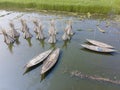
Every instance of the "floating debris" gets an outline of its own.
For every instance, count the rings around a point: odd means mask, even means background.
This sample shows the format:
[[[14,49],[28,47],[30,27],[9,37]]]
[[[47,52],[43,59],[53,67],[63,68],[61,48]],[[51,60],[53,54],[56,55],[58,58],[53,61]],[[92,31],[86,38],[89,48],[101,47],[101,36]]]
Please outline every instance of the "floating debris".
[[[93,32],[95,30],[93,29],[89,29],[91,28],[87,29],[88,31]]]
[[[79,29],[76,31],[85,31],[83,29]]]
[[[86,19],[86,15],[80,15],[78,19],[82,21],[84,21]]]
[[[63,19],[63,17],[62,16],[58,16],[58,19]]]
[[[92,17],[91,16],[90,12],[88,12],[87,15],[88,18]]]
[[[114,19],[116,22],[120,22],[120,15],[115,15]]]
[[[84,19],[81,15],[78,19],[82,21],[84,20]]]
[[[77,14],[79,13],[72,13],[74,12],[70,13],[75,16],[79,15]]]
[[[104,30],[97,26],[97,28],[100,32],[105,33],[105,30]]]
[[[75,71],[71,72],[71,74],[72,78],[73,76],[82,78],[83,79],[87,79],[99,81],[106,82],[114,84],[120,85],[120,81],[116,80],[112,80],[108,78],[106,78],[95,76],[90,76],[85,74],[81,74],[83,73],[76,71]]]
[[[106,21],[106,25],[104,26],[109,27],[110,26],[110,22]]]

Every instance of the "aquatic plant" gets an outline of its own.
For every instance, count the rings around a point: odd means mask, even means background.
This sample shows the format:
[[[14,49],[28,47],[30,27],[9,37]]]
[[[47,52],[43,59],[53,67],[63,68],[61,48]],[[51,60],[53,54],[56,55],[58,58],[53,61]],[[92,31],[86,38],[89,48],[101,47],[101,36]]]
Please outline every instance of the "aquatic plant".
[[[120,8],[119,4],[120,6],[120,1],[116,0],[98,0],[100,1],[96,0],[47,0],[47,2],[44,0],[0,0],[0,8],[5,9],[9,9],[11,8],[12,10],[17,8],[19,9],[23,9],[27,8],[31,9],[44,10],[49,10],[64,11],[72,12],[83,13],[89,13],[87,12],[94,13],[104,13],[106,14],[111,13],[109,14],[114,13],[120,13],[120,9],[118,8]]]

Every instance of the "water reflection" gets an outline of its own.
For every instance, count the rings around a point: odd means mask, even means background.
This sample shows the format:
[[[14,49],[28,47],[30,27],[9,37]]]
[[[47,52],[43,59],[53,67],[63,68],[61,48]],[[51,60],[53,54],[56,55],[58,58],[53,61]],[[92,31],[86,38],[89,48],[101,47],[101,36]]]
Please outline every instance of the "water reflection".
[[[31,39],[32,38],[28,38],[26,39],[27,41],[30,48],[32,46]]]
[[[37,41],[39,41],[41,46],[42,46],[43,49],[45,45],[45,43],[44,39],[40,40]]]
[[[53,44],[49,44],[51,45],[50,48],[56,48],[56,44],[55,43],[51,43]]]
[[[84,31],[84,30],[80,28],[81,29],[77,29],[77,31]]]
[[[43,75],[42,73],[40,82],[45,79],[46,75],[44,73]]]
[[[42,63],[42,62],[38,64],[27,69],[25,71],[23,74],[24,75],[33,70],[40,66]]]
[[[13,49],[14,43],[10,43],[12,44],[8,44],[8,48],[11,53],[13,53]],[[15,42],[17,46],[18,45],[20,44],[19,38],[20,37],[16,38]]]
[[[66,48],[67,50],[68,42],[69,44],[71,40],[65,40],[63,45],[62,48]]]
[[[18,45],[20,45],[19,37],[17,37],[15,43]]]
[[[12,43],[8,45],[8,48],[11,53],[13,53],[13,43]]]

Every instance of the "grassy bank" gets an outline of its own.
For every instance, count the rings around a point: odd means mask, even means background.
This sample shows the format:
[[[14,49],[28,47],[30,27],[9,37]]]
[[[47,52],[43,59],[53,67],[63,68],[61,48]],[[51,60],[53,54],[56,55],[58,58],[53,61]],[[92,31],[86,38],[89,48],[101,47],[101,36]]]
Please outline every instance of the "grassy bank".
[[[49,10],[64,11],[72,12],[83,13],[91,12],[92,13],[105,13],[103,14],[112,13],[110,12],[115,13],[120,13],[120,0],[0,0],[0,8],[3,9],[23,9],[27,8],[39,10]]]

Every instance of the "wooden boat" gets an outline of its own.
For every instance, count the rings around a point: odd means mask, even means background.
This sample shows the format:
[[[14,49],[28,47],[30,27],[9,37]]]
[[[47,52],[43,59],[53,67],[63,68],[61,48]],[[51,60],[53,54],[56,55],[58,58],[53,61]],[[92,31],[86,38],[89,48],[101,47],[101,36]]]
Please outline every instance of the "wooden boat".
[[[59,56],[60,50],[58,47],[57,49],[56,49],[52,52],[44,63],[41,70],[41,75],[48,71],[49,70],[54,66],[57,61]]]
[[[114,47],[105,43],[99,41],[88,39],[86,39],[88,42],[92,44],[100,47],[109,48],[114,48]]]
[[[81,44],[81,46],[85,48],[93,51],[106,53],[115,52],[117,50],[106,48],[105,48],[97,46],[84,44]]]
[[[49,55],[53,50],[54,49],[50,49],[50,50],[44,52],[35,57],[31,60],[25,65],[26,69],[27,69],[33,66],[38,64],[47,58]]]

